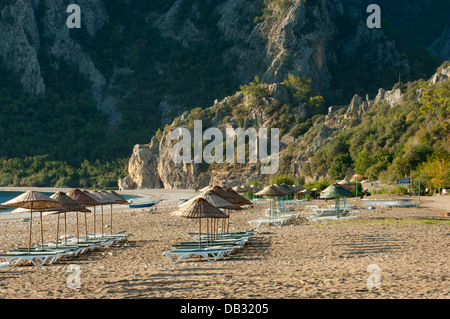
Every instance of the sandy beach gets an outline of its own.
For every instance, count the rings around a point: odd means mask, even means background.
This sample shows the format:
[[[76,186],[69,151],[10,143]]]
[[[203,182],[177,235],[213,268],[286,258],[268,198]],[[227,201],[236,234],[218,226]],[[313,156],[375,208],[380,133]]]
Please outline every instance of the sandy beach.
[[[190,239],[188,231],[198,231],[198,221],[184,219],[170,215],[181,199],[195,196],[194,190],[140,190],[120,192],[124,194],[138,194],[164,200],[153,209],[130,209],[125,206],[114,206],[113,231],[126,231],[130,236],[126,243],[89,253],[73,259],[42,267],[6,267],[0,269],[0,297],[5,299],[22,298],[93,298],[191,298],[195,299],[216,298],[261,298],[274,299],[343,298],[450,299],[449,270],[450,217],[444,215],[450,211],[450,196],[423,197],[421,208],[380,208],[376,210],[360,209],[356,219],[321,224],[311,223],[304,218],[310,214],[302,205],[294,205],[292,210],[301,214],[299,219],[281,228],[261,226],[256,237],[251,239],[243,249],[217,262],[191,259],[172,265],[162,252],[171,249],[171,245]],[[29,225],[24,219],[25,215],[0,214],[0,251],[5,252],[10,249],[27,245]],[[268,203],[232,213],[230,230],[249,229],[249,221],[263,216]],[[68,288],[68,266],[73,264],[81,266],[81,289]],[[44,218],[44,234],[46,242],[54,239],[56,227],[56,215]],[[370,264],[380,268],[380,288],[368,288],[367,280],[372,274],[367,271]],[[75,234],[75,214],[68,214],[69,234]],[[33,234],[33,243],[39,243],[39,222],[37,218]],[[109,207],[105,211],[105,232],[110,232]],[[346,202],[361,205],[361,201],[352,199]],[[42,191],[56,191],[56,189],[38,189]]]

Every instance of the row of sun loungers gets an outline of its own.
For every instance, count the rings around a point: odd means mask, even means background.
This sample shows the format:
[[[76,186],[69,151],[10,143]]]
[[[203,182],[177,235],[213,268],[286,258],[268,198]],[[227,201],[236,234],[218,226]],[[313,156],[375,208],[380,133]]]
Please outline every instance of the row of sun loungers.
[[[268,217],[266,218],[258,219],[249,221],[249,224],[256,230],[258,230],[260,226],[265,225],[272,225],[276,227],[280,228],[284,225],[294,220],[298,219],[299,215],[299,214],[295,213],[291,214],[281,213],[283,214],[268,215]]]
[[[411,199],[407,198],[400,198],[395,200],[391,199],[363,199],[363,205],[366,206],[378,206],[386,208],[393,207],[401,207],[399,208],[408,207],[419,207],[421,203],[411,201]]]
[[[43,245],[45,246],[37,245],[31,248],[25,247],[21,247],[10,250],[6,253],[0,255],[0,265],[4,266],[15,266],[25,264],[31,264],[35,266],[41,266],[53,264],[61,260],[65,260],[73,258],[94,250],[111,246],[127,240],[128,236],[123,233],[118,233],[116,234],[107,235],[97,234],[94,238],[94,234],[88,234],[88,238],[84,237],[78,238],[80,239],[72,238],[58,242],[58,246],[53,242]]]
[[[250,238],[256,236],[256,232],[253,230],[244,230],[242,231],[231,231],[225,234],[218,235],[215,239],[208,239],[205,233],[200,234],[192,232],[188,234],[195,236],[192,241],[184,242],[178,244],[174,244],[172,250],[163,252],[163,255],[167,257],[171,263],[177,263],[185,259],[195,257],[202,257],[208,261],[216,261],[225,257],[231,254],[236,250],[243,248],[244,246]],[[199,247],[199,240],[201,240],[201,247]]]
[[[319,223],[333,221],[356,218],[355,211],[348,207],[343,207],[339,209],[340,214],[339,218],[336,214],[336,209],[332,207],[324,208],[318,208],[318,207],[313,209],[313,211],[306,219],[311,222]]]

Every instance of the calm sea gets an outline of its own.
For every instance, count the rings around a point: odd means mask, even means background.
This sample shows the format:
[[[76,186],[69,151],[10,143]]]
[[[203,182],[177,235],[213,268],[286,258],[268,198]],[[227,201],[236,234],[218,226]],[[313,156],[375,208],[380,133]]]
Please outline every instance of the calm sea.
[[[0,191],[0,205],[22,194],[23,194],[23,192],[9,191]],[[123,197],[127,200],[141,198],[141,196],[137,195],[120,195]],[[2,211],[1,209],[0,214],[3,212],[8,212],[13,210],[16,208],[10,208],[7,210]],[[54,193],[43,192],[42,193],[44,194],[48,196],[54,195],[52,194]]]

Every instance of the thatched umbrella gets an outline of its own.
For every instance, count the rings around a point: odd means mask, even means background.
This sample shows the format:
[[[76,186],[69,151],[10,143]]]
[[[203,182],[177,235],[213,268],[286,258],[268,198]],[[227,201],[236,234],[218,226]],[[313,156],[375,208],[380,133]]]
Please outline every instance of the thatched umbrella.
[[[103,238],[104,232],[104,213],[103,206],[108,205],[115,203],[115,200],[114,200],[109,196],[98,191],[90,190],[85,192],[99,202],[101,207],[101,226],[102,231],[101,233]],[[94,229],[94,233],[95,235],[95,231]],[[94,222],[95,224],[95,219]]]
[[[120,195],[114,191],[101,191],[101,192],[109,195],[112,201],[116,201],[115,202],[111,202],[110,205],[111,210],[110,213],[110,233],[113,234],[113,204],[125,205],[129,205],[130,203],[124,198]]]
[[[53,208],[61,207],[62,204],[52,199],[46,195],[42,193],[34,191],[29,191],[5,203],[2,203],[3,206],[8,207],[15,207],[20,208],[29,209],[31,214],[30,221],[30,230],[29,239],[28,252],[32,251],[31,250],[31,243],[32,227],[33,211],[38,211],[46,209]],[[43,245],[43,233],[42,216],[42,212],[40,213],[41,227],[41,235],[42,247]]]
[[[306,197],[308,194],[312,194],[312,192],[310,190],[306,189],[300,191],[301,194],[305,194]]]
[[[277,197],[282,197],[286,194],[283,191],[274,185],[271,185],[258,192],[256,195],[261,196],[265,196],[270,198],[270,202],[269,200],[270,206],[270,215],[272,218],[272,198]]]
[[[313,192],[314,196],[315,199],[317,197],[316,193],[320,191],[321,190],[317,188],[313,188],[311,191]]]
[[[326,199],[334,198],[335,200],[335,205],[336,215],[340,218],[339,202],[339,198],[342,196],[347,196],[352,194],[353,193],[349,190],[343,187],[338,184],[333,184],[321,193],[320,197],[323,198],[328,198]]]
[[[338,182],[338,184],[348,189],[354,189],[355,187],[355,185],[349,181],[345,179],[344,179]]]
[[[181,208],[185,206],[190,205],[194,200],[198,198],[202,198],[208,201],[212,205],[220,209],[237,209],[241,208],[234,204],[219,196],[216,192],[210,190],[200,194],[192,199],[186,202],[179,206]],[[217,233],[216,230],[216,223],[217,219],[214,219],[211,226],[213,234]],[[207,238],[207,242],[209,242],[209,231],[207,230]],[[207,218],[207,229],[209,228],[209,218]],[[225,223],[222,224],[222,229],[225,230]],[[214,239],[216,237],[213,235]],[[225,219],[222,220],[225,222]]]
[[[172,214],[179,217],[195,219],[199,219],[199,249],[201,249],[201,219],[208,218],[229,218],[229,216],[224,213],[219,209],[209,203],[206,199],[202,198],[196,198],[187,205],[183,205],[176,210]]]
[[[98,201],[79,189],[75,189],[70,191],[67,195],[69,197],[73,200],[77,202],[84,207],[94,207],[94,211],[95,213],[95,208],[98,204],[99,205]],[[87,218],[85,213],[85,230],[86,240],[88,237],[87,222]]]
[[[0,205],[0,210],[8,210],[8,208]]]
[[[52,215],[57,213],[57,221],[56,242],[56,246],[58,245],[59,229],[59,215],[64,212],[64,222],[65,242],[67,246],[67,216],[66,216],[68,212],[76,212],[77,230],[77,241],[79,244],[79,221],[78,214],[79,212],[86,213],[90,213],[90,211],[68,196],[63,192],[59,191],[49,197],[63,204],[61,210],[51,211],[44,213],[44,216]]]

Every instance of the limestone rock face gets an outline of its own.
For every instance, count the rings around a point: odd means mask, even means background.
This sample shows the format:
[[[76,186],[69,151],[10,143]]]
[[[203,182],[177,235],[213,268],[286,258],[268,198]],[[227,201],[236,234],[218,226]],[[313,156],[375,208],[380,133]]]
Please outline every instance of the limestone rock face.
[[[7,69],[11,70],[15,74],[20,77],[24,91],[34,96],[45,96],[46,86],[41,73],[41,66],[38,57],[38,53],[41,48],[41,37],[52,38],[53,43],[45,49],[56,59],[55,67],[58,68],[58,61],[63,61],[75,67],[85,79],[91,83],[91,93],[98,109],[104,111],[108,116],[109,124],[115,126],[121,123],[122,117],[115,107],[118,99],[107,93],[108,84],[104,76],[98,69],[90,56],[84,51],[79,43],[71,37],[65,21],[69,15],[66,8],[71,2],[56,0],[16,0],[4,6],[0,13],[0,56]],[[82,9],[82,28],[85,28],[90,36],[94,36],[99,29],[110,20],[103,0],[81,0],[76,2]],[[42,26],[42,31],[37,24],[39,6],[45,7],[44,16],[39,18]]]
[[[134,147],[132,155],[129,161],[128,172],[129,170],[129,175],[119,182],[119,187],[121,186],[125,189],[135,188],[139,189],[154,188],[161,188],[162,186],[157,170],[157,157],[159,145],[156,138],[154,137],[149,145],[137,145]]]
[[[430,80],[429,84],[432,85],[438,84],[447,81],[450,77],[450,65],[449,65],[433,75],[432,79]]]

